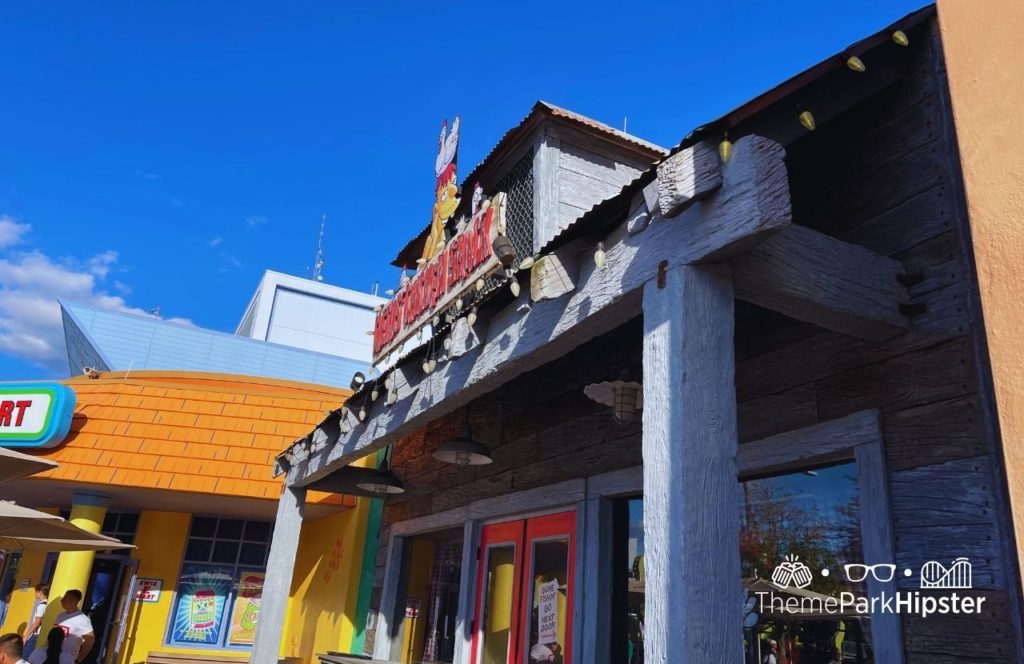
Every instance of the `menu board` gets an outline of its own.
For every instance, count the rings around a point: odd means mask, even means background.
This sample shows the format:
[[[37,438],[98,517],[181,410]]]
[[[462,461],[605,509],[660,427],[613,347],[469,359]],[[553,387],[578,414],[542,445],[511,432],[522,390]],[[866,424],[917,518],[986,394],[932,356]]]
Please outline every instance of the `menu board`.
[[[260,611],[261,597],[266,573],[253,571],[240,571],[228,641],[229,645],[253,645]]]
[[[187,645],[217,645],[221,639],[226,606],[233,579],[231,573],[226,569],[208,566],[185,564],[182,569],[182,573],[177,590],[177,602],[174,613],[174,617],[169,639],[171,643]]]

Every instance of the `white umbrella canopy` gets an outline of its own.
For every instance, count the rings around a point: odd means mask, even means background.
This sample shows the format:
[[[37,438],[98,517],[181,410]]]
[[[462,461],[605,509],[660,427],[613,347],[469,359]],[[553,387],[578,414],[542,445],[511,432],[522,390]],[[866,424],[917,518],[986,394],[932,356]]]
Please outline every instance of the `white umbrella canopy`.
[[[44,551],[48,552],[67,551],[103,551],[119,549],[130,549],[135,547],[115,539],[100,535],[92,535],[92,539],[57,539],[35,538],[0,537],[0,548],[9,551]]]
[[[0,447],[0,482],[6,482],[27,477],[34,474],[57,468],[59,464],[55,462],[25,454],[12,450]]]
[[[128,547],[118,540],[91,533],[80,528],[58,516],[23,507],[10,502],[0,501],[0,548],[10,550],[103,550]],[[63,548],[45,548],[49,546],[56,546],[63,542]]]

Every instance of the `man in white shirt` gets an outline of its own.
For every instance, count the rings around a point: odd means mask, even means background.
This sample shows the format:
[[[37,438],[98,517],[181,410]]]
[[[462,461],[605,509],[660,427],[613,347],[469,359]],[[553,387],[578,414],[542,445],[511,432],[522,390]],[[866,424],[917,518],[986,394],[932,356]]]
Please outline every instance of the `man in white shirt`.
[[[35,585],[35,600],[29,622],[29,625],[24,634],[25,639],[24,652],[30,654],[34,651],[37,641],[42,620],[45,614],[50,589],[48,584],[40,584]]]
[[[9,633],[0,637],[0,664],[27,664],[22,658],[23,642],[22,638],[16,633]]]
[[[64,637],[60,659],[60,664],[80,664],[92,649],[95,639],[90,619],[79,608],[83,596],[81,591],[73,589],[67,591],[61,600],[61,605],[64,611],[58,615],[54,626],[61,629],[64,633]],[[44,644],[32,652],[28,660],[30,664],[43,664],[46,660],[46,649]]]

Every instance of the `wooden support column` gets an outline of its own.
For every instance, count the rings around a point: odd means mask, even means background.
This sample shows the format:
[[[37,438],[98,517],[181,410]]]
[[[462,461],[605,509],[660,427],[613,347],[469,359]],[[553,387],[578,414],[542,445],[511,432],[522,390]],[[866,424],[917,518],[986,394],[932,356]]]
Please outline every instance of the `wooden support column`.
[[[740,579],[738,493],[736,468],[737,436],[734,342],[734,300],[729,269],[721,265],[675,267],[645,285],[643,295],[644,336],[643,347],[643,442],[645,566],[645,661],[654,664],[740,663],[743,659],[742,605],[744,597]]]
[[[286,618],[286,610],[291,588],[292,576],[302,523],[307,489],[289,487],[285,485],[280,498],[267,565],[267,572],[262,595],[261,607],[250,664],[277,664]]]

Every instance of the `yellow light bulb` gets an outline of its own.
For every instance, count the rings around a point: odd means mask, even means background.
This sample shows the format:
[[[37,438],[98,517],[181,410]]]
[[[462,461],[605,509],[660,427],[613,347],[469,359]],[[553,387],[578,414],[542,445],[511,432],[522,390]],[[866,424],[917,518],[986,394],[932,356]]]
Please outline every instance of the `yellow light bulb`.
[[[866,67],[863,62],[858,56],[852,56],[848,58],[846,65],[852,70],[856,72],[861,72],[861,73],[866,71]]]
[[[599,242],[596,250],[594,256],[595,267],[599,270],[603,269],[604,265],[605,265],[606,255],[603,242]]]
[[[807,129],[811,131],[814,131],[816,127],[814,118],[813,114],[809,111],[804,111],[800,113],[799,118],[800,123]]]
[[[477,320],[477,314],[475,308],[470,311],[467,317],[467,322],[468,326],[472,328]]]
[[[727,139],[725,139],[720,142],[719,147],[719,153],[722,163],[728,162],[731,156],[733,148],[733,144]]]
[[[534,257],[527,257],[520,263],[519,270],[525,270],[529,269],[534,265],[535,261]]]
[[[510,289],[512,294],[516,299],[520,295],[521,289],[519,284],[517,280],[514,279],[510,281]]]
[[[476,281],[476,289],[478,292],[483,290],[485,286],[485,282],[483,278],[481,278]]]
[[[909,45],[909,39],[905,33],[900,30],[896,30],[892,35],[893,41],[897,44],[904,47]]]

